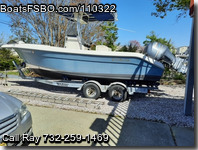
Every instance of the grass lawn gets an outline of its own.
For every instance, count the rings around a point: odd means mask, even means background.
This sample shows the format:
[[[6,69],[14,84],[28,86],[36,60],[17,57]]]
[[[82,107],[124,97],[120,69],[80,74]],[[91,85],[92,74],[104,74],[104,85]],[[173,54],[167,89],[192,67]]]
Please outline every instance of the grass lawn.
[[[7,75],[19,75],[18,71],[12,70],[14,71],[7,71]],[[0,71],[0,75],[1,73],[5,74],[5,71]]]

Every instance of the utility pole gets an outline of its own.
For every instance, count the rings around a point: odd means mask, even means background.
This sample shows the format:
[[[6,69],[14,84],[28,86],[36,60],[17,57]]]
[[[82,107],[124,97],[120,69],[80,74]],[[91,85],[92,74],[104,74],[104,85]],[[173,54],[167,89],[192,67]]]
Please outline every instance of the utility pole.
[[[195,58],[194,51],[194,18],[193,19],[192,24],[191,37],[189,51],[190,51],[189,56],[188,65],[188,69],[186,83],[185,95],[184,106],[184,114],[187,116],[191,116],[192,114],[192,99],[194,84],[194,56]],[[194,4],[194,0],[191,0],[190,7],[190,16],[193,17],[194,17]]]

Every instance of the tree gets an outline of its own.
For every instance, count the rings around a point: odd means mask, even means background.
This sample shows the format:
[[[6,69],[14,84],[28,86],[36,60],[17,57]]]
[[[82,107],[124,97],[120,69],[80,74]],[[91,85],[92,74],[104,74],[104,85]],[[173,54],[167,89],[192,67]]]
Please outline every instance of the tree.
[[[153,5],[155,6],[156,10],[156,12],[153,12],[151,15],[158,17],[163,18],[166,16],[167,16],[167,12],[170,12],[176,10],[180,11],[180,12],[177,17],[178,18],[183,17],[181,16],[186,17],[188,10],[189,10],[190,0],[153,0]]]
[[[142,52],[143,49],[139,42],[135,40],[132,40],[132,42],[131,40],[127,46],[125,45],[118,51],[125,52],[138,52],[136,51],[141,50]]]
[[[171,39],[167,40],[166,38],[158,38],[158,37],[154,31],[151,31],[150,35],[148,35],[147,34],[146,39],[143,43],[146,47],[149,43],[156,42],[158,42],[164,45],[168,46],[168,48],[173,52],[171,53],[175,53],[176,51],[176,50],[172,43]]]
[[[137,52],[137,50],[142,50],[142,48],[139,42],[135,40],[132,40],[131,42],[130,40],[129,47],[128,51],[131,52]]]
[[[125,44],[119,51],[123,52],[127,52],[128,50],[127,46]]]
[[[104,32],[104,40],[106,41],[102,42],[102,39],[100,42],[109,47],[114,51],[116,50],[117,46],[116,44],[115,46],[115,43],[118,38],[118,31],[117,33],[118,29],[115,23],[115,22],[106,22],[103,26],[102,24],[102,29]]]
[[[63,47],[64,45],[65,36],[67,27],[68,20],[65,19],[65,17],[59,15],[53,12],[48,12],[44,13],[31,11],[32,12],[22,13],[7,13],[7,16],[11,19],[12,27],[11,25],[12,31],[15,35],[14,39],[15,38],[21,39],[27,42],[31,42],[35,43],[36,42],[47,45]],[[31,3],[32,4],[53,4],[57,7],[67,5],[75,5],[81,3],[98,3],[98,0],[45,0],[43,1],[31,0],[26,1],[22,0],[12,1],[14,0],[0,0],[0,2],[6,4],[10,6],[18,6],[21,4],[26,5]],[[101,27],[99,32],[95,32],[100,29],[96,28],[101,24],[96,22],[97,23],[91,23],[93,24],[87,26],[83,25],[81,26],[84,33],[82,34],[83,36],[84,41],[88,40],[89,41],[95,40],[96,41],[97,34],[100,34],[101,29]],[[71,28],[73,28],[73,24],[72,23]],[[35,41],[36,38],[39,41]],[[91,34],[91,33],[95,33],[96,34]],[[89,38],[87,37],[92,36]]]
[[[20,28],[16,25],[18,24],[13,24],[11,30],[13,34],[13,35],[9,37],[11,41],[12,40],[15,40],[13,41],[17,40],[16,41],[19,40],[24,42],[27,43],[35,44],[38,43],[38,39],[36,39],[32,36],[31,36],[29,32],[30,30],[31,29],[27,29],[28,27],[26,24],[26,29]]]

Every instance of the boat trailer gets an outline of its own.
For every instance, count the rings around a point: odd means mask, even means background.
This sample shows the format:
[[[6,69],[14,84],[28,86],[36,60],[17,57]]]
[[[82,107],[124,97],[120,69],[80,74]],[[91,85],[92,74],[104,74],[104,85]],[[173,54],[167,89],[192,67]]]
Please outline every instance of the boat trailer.
[[[78,80],[55,80],[39,77],[30,77],[25,75],[21,69],[24,67],[20,67],[14,60],[13,62],[14,66],[16,67],[19,73],[19,76],[23,79],[33,80],[33,81],[37,82],[54,86],[62,87],[77,88],[78,91],[82,90],[83,94],[86,98],[98,99],[100,97],[101,93],[108,93],[110,99],[118,102],[126,100],[128,95],[132,95],[135,93],[142,93],[146,94],[149,93],[150,90],[158,89],[158,85],[160,84],[148,85],[130,85],[130,86],[121,82],[113,82],[108,85],[103,85],[98,82],[99,81],[91,80],[86,81]]]

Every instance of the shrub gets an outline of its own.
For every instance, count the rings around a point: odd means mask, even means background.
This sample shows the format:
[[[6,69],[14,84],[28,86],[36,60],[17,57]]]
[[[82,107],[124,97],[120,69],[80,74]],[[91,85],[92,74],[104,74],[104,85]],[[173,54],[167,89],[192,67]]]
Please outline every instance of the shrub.
[[[0,70],[3,71],[6,69],[7,70],[12,70],[16,69],[12,62],[13,60],[18,64],[20,64],[22,62],[19,57],[13,55],[11,51],[6,49],[1,49],[0,52]]]
[[[177,84],[185,84],[186,82],[186,75],[185,75],[174,70],[167,67],[165,67],[164,73],[162,77],[161,83],[165,83],[166,85],[166,83],[170,84],[169,81],[171,82],[175,82]]]

